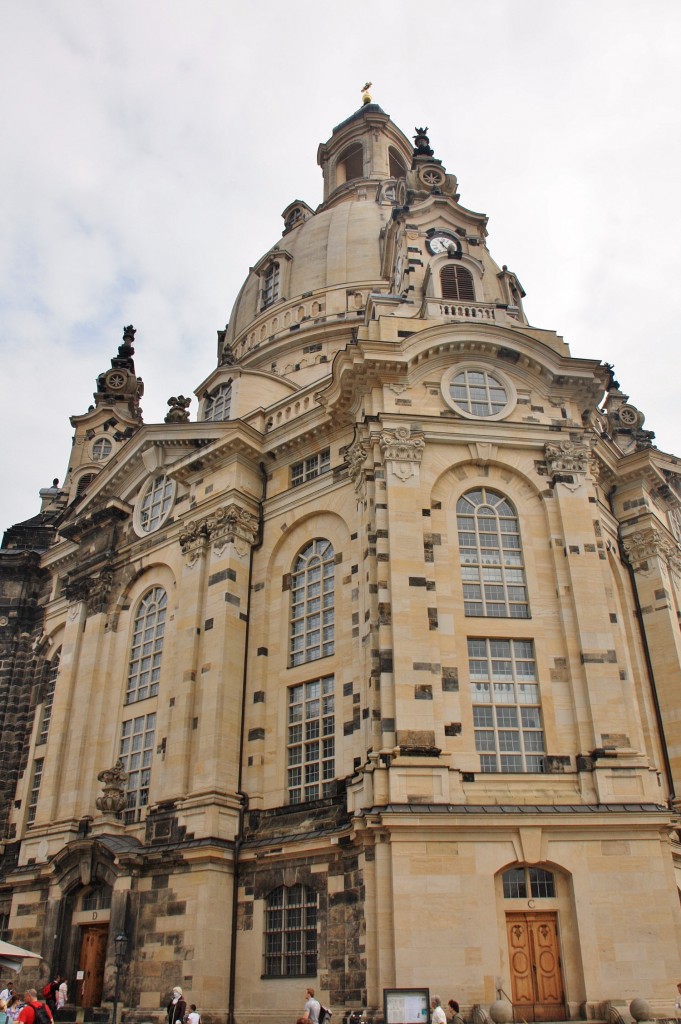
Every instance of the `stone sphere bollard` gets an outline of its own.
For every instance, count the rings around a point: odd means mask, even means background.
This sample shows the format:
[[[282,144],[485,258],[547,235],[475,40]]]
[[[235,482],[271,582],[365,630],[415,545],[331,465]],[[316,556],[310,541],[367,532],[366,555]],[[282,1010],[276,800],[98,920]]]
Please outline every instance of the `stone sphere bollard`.
[[[635,1021],[640,1022],[649,1021],[651,1018],[651,1007],[647,1000],[637,997],[630,1004],[630,1013]]]
[[[513,1017],[513,1006],[506,1000],[502,999],[498,999],[490,1006],[489,1015],[494,1024],[511,1024]]]

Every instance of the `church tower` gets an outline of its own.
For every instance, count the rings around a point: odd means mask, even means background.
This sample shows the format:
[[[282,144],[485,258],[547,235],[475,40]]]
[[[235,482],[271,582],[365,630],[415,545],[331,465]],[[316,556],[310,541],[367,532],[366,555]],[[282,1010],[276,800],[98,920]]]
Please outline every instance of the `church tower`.
[[[640,995],[662,1014],[677,980],[681,921],[674,874],[681,747],[679,604],[681,488],[678,460],[660,450],[606,362],[572,356],[562,336],[528,322],[519,277],[489,254],[486,216],[462,206],[457,178],[436,153],[425,125],[409,140],[369,97],[318,149],[324,196],[318,208],[293,199],[283,212],[283,233],[249,272],[218,342],[216,367],[196,388],[198,419],[191,422],[181,395],[162,424],[142,424],[130,326],[87,414],[71,418],[76,433],[64,488],[46,489],[39,536],[31,522],[8,530],[0,559],[4,688],[21,710],[22,756],[6,794],[0,898],[12,942],[38,947],[45,960],[29,977],[63,973],[81,1007],[110,1003],[118,955],[124,1020],[162,1020],[174,984],[201,1007],[204,1024],[272,1022],[299,1013],[307,984],[338,1017],[359,1008],[378,1020],[397,990],[455,992],[467,1020],[503,995],[525,1021],[598,1017]]]

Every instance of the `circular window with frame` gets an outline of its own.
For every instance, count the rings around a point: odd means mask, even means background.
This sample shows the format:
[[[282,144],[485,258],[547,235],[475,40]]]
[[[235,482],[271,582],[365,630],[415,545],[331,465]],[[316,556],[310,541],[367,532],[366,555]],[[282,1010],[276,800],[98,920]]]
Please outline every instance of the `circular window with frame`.
[[[148,481],[139,494],[133,514],[133,526],[138,536],[145,536],[158,530],[166,521],[169,517],[174,504],[176,492],[176,483],[164,474],[158,474]]]
[[[104,461],[110,457],[112,450],[112,443],[110,439],[106,437],[100,437],[95,440],[92,445],[92,457],[94,461]]]
[[[443,397],[448,406],[466,419],[477,419],[500,420],[509,415],[515,407],[517,400],[516,389],[508,376],[495,367],[493,369],[477,363],[458,363],[443,375],[441,387]]]

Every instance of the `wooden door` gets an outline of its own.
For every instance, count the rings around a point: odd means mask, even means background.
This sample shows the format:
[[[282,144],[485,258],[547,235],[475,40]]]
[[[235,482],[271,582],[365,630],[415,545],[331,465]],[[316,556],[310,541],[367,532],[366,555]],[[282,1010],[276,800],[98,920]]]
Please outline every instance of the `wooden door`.
[[[108,925],[102,926],[86,926],[82,928],[81,946],[79,968],[83,973],[83,980],[79,983],[80,991],[78,997],[78,1005],[85,1007],[97,1007],[101,1004],[108,937]]]
[[[561,964],[559,950],[556,913],[510,913],[506,915],[513,1003],[516,1015],[528,1021],[561,1021],[566,1019]]]

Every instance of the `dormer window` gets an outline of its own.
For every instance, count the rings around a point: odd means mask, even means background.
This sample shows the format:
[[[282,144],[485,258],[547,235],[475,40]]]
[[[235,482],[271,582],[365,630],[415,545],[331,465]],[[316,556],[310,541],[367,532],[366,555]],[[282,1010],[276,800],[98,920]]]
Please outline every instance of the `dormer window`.
[[[230,418],[232,391],[232,382],[230,381],[218,386],[207,399],[204,411],[204,420],[209,421],[224,421]]]
[[[275,302],[279,296],[280,266],[278,262],[273,262],[269,267],[263,276],[262,283],[262,307],[265,308]]]
[[[447,265],[440,271],[440,278],[442,298],[458,301],[475,301],[475,295],[472,275],[467,269],[459,265]]]

